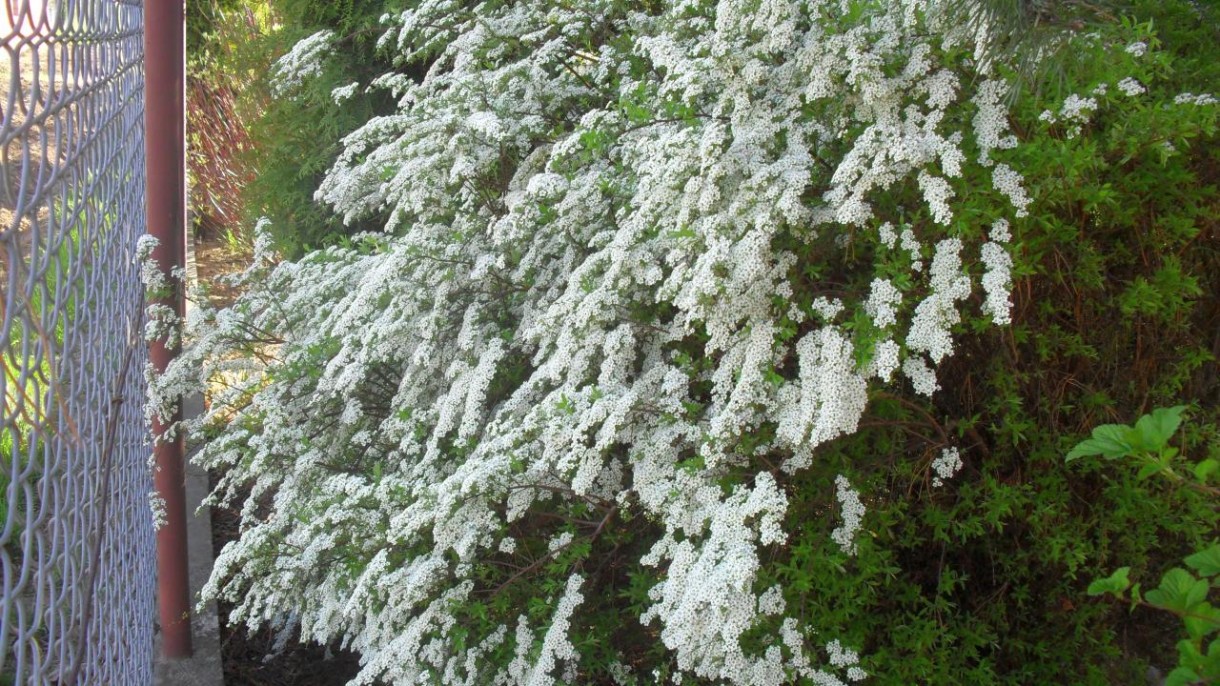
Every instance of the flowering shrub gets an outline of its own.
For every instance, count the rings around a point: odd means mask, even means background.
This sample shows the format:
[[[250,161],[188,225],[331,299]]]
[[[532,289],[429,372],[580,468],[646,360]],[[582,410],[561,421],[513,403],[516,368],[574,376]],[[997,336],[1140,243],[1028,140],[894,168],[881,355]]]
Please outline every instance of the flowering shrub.
[[[1038,270],[1040,179],[1022,175],[1069,142],[1088,139],[1111,102],[1150,96],[1115,78],[1110,92],[1058,97],[1046,116],[1019,120],[1041,158],[1025,154],[1007,107],[1013,77],[982,14],[933,2],[527,2],[471,6],[435,0],[389,16],[382,42],[408,63],[430,65],[422,80],[391,72],[366,85],[393,92],[399,108],[352,133],[316,195],[351,223],[386,215],[387,230],[277,264],[265,232],[244,281],[247,292],[230,310],[201,313],[194,345],[158,383],[157,398],[210,387],[210,410],[191,427],[209,440],[199,459],[224,474],[213,500],[243,500],[243,536],[223,551],[203,596],[233,601],[232,622],[298,628],[305,639],[350,645],[365,659],[356,683],[532,684],[615,683],[843,684],[901,663],[871,661],[866,646],[886,651],[861,614],[879,602],[874,589],[899,569],[871,538],[899,523],[888,490],[853,452],[881,447],[902,454],[890,431],[861,431],[867,412],[902,429],[916,413],[938,432],[927,460],[913,461],[941,495],[977,475],[976,456],[1004,449],[1014,426],[955,422],[952,438],[928,404],[946,396],[961,410],[960,348],[999,326],[1019,327],[1031,317],[1013,298],[1017,280]],[[1173,104],[1171,146],[1214,129],[1215,112],[1194,101]],[[287,95],[315,70],[304,57],[327,53],[323,33],[281,62],[278,78]],[[914,661],[902,668],[925,680],[957,659],[989,664],[967,623],[953,636],[970,647],[942,665]],[[1128,67],[1151,56],[1098,35],[1085,42]],[[966,577],[948,571],[936,583],[937,613]],[[909,632],[922,615],[893,631],[903,650],[923,650]],[[939,510],[924,500],[910,527]],[[1128,75],[1148,90],[1156,73]]]

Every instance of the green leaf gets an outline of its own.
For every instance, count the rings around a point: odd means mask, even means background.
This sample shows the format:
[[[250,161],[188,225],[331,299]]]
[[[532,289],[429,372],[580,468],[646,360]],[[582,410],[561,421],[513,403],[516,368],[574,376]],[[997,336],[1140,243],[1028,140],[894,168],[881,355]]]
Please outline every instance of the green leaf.
[[[1086,457],[1101,454],[1102,450],[1097,446],[1095,441],[1089,439],[1079,443],[1065,456],[1065,462],[1070,462],[1081,457]]]
[[[1135,426],[1137,440],[1144,449],[1154,452],[1161,450],[1176,432],[1181,422],[1181,415],[1188,407],[1183,405],[1170,408],[1157,408],[1149,415],[1145,415],[1138,420]]]
[[[1093,596],[1102,595],[1108,593],[1121,597],[1122,592],[1126,590],[1130,585],[1130,581],[1128,577],[1130,571],[1130,567],[1123,567],[1118,569],[1106,578],[1093,581],[1089,586],[1087,590],[1088,595]]]
[[[1165,466],[1159,462],[1153,461],[1143,465],[1137,474],[1137,480],[1143,480],[1164,470]]]
[[[1189,613],[1183,619],[1187,631],[1192,640],[1198,641],[1213,632],[1220,630],[1220,610],[1208,603],[1201,603],[1191,609]]]
[[[1184,569],[1174,568],[1163,576],[1159,587],[1146,593],[1145,598],[1149,603],[1181,615],[1187,613],[1192,607],[1205,599],[1210,586],[1205,580],[1197,579]]]
[[[1193,670],[1187,667],[1179,666],[1169,674],[1164,682],[1166,686],[1189,686],[1197,682],[1199,678],[1198,674]]]
[[[1131,441],[1132,428],[1122,424],[1108,424],[1095,427],[1090,438],[1077,444],[1066,456],[1065,461],[1069,462],[1080,457],[1100,455],[1109,459],[1115,459],[1133,454],[1135,449]]]
[[[1212,458],[1207,458],[1196,465],[1194,469],[1194,475],[1199,483],[1206,483],[1210,476],[1216,473],[1220,466],[1220,462]]]
[[[1189,556],[1185,558],[1184,563],[1204,577],[1209,577],[1220,573],[1220,544],[1217,544]]]

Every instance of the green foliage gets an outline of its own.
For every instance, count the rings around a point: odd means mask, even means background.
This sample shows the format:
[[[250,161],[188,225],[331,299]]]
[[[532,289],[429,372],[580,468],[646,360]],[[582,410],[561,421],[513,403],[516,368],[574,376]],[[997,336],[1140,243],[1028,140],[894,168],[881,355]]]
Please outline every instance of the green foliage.
[[[236,11],[244,4],[236,0],[201,0],[185,2],[186,24],[186,47],[188,61],[192,67],[207,64],[216,58],[216,53],[222,49],[220,35],[226,16]]]
[[[1108,594],[1130,603],[1132,608],[1143,606],[1172,613],[1182,619],[1186,636],[1177,643],[1178,664],[1168,675],[1166,685],[1175,686],[1220,682],[1220,637],[1207,641],[1210,635],[1220,630],[1220,609],[1211,603],[1211,589],[1220,588],[1220,544],[1213,544],[1186,557],[1183,561],[1193,572],[1176,566],[1164,573],[1158,586],[1141,594],[1141,586],[1130,579],[1131,567],[1121,567],[1107,577],[1090,583],[1088,593],[1092,596]],[[1187,481],[1175,473],[1169,463],[1178,452],[1167,445],[1180,424],[1183,407],[1159,408],[1139,419],[1134,427],[1099,427],[1094,430],[1094,438],[1081,442],[1066,456],[1069,461],[1079,457],[1101,455],[1109,459],[1127,458],[1142,465],[1138,478],[1161,473],[1180,487],[1199,490],[1213,498],[1220,495],[1220,491],[1208,486],[1209,472],[1194,470],[1196,481]],[[1105,436],[1099,444],[1098,433]],[[1215,460],[1210,458],[1198,464]]]
[[[336,243],[340,237],[377,228],[385,222],[366,221],[348,226],[313,200],[313,194],[325,171],[334,163],[342,137],[373,117],[391,112],[393,103],[384,92],[365,93],[363,89],[372,78],[394,69],[390,56],[376,47],[381,15],[398,7],[395,1],[345,0],[339,3],[316,0],[269,0],[232,6],[225,0],[209,0],[212,10],[199,12],[201,26],[210,26],[207,60],[195,60],[197,76],[210,82],[230,83],[236,92],[230,127],[242,130],[243,144],[233,164],[251,169],[251,175],[237,188],[243,208],[241,223],[248,229],[261,217],[269,218],[277,249],[286,256],[298,257],[309,249]],[[322,29],[334,30],[339,38],[322,74],[291,95],[275,97],[270,83],[274,62],[300,39]],[[331,91],[358,81],[362,87],[341,103],[334,103]]]
[[[1090,594],[1128,587],[1130,570],[1168,571],[1194,550],[1158,601],[1177,605],[1197,599],[1200,578],[1216,564],[1214,494],[1189,488],[1165,489],[1153,474],[1211,484],[1220,465],[1220,386],[1216,384],[1215,329],[1220,313],[1216,123],[1214,109],[1174,105],[1178,93],[1215,92],[1220,86],[1217,61],[1205,57],[1220,35],[1191,2],[1138,2],[1129,8],[1131,19],[1101,21],[1095,41],[1077,35],[1049,66],[1026,79],[1011,112],[1022,142],[1006,159],[1025,174],[1035,200],[1028,218],[1014,221],[1014,322],[1009,329],[982,333],[978,344],[956,354],[935,398],[875,396],[859,433],[838,441],[790,486],[789,540],[756,588],[782,583],[788,608],[861,649],[865,668],[877,683],[1076,684],[1142,683],[1146,665],[1170,668],[1176,640],[1148,607],[1128,614],[1090,600]],[[846,558],[830,538],[835,501],[825,486],[842,472],[869,498],[865,529],[856,558]],[[1110,84],[1095,116],[1078,134],[1038,118],[1073,93],[1087,95],[1102,82]],[[932,487],[931,459],[951,444],[960,448],[967,467],[944,487]],[[1116,408],[1169,405],[1187,403],[1151,412],[1132,425],[1102,424],[1063,461],[1064,453],[1088,427],[1116,418]],[[1201,678],[1219,650],[1186,640],[1176,650]],[[1080,457],[1093,454],[1115,459],[1138,454],[1143,470],[1117,473]],[[985,180],[967,178],[957,190],[982,207]],[[1138,79],[1149,91],[1133,100],[1114,87],[1126,76]],[[1154,48],[1141,60],[1121,50],[1138,40]],[[845,263],[819,278],[835,281],[850,273]],[[986,330],[982,317],[961,323],[963,330]],[[965,209],[957,230],[976,232]],[[1187,452],[1210,455],[1196,463],[1183,460]],[[1181,418],[1189,406],[1192,422],[1179,433]]]
[[[1110,460],[1128,457],[1139,460],[1144,463],[1139,473],[1140,479],[1171,468],[1170,463],[1179,451],[1168,445],[1168,441],[1178,429],[1185,406],[1177,406],[1172,408],[1159,408],[1139,419],[1134,426],[1115,424],[1102,425],[1095,428],[1090,439],[1081,442],[1069,452],[1065,459],[1070,462],[1081,457],[1100,455]]]

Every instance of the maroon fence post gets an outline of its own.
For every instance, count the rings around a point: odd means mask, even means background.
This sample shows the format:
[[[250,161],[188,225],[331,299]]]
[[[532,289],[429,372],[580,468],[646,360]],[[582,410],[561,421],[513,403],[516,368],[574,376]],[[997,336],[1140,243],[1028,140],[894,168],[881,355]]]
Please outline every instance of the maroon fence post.
[[[180,285],[169,276],[174,267],[184,266],[185,239],[184,92],[184,0],[146,0],[144,4],[146,172],[148,233],[160,241],[153,256],[175,292],[158,301],[184,313]],[[166,522],[157,534],[158,600],[164,657],[173,658],[188,657],[192,652],[186,530],[185,471],[183,441],[181,437],[168,441],[157,440],[154,450],[156,469],[154,485],[165,506]],[[156,371],[162,373],[177,351],[163,340],[151,342],[150,357]],[[165,428],[154,420],[153,433],[159,437]]]

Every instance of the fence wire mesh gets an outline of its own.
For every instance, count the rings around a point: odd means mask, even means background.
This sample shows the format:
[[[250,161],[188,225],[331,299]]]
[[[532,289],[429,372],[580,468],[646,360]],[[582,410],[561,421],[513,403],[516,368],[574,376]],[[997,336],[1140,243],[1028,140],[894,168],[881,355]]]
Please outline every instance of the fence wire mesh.
[[[4,593],[0,608],[0,684],[147,684],[152,682],[155,564],[155,538],[148,502],[152,488],[143,411],[143,372],[148,354],[141,340],[143,294],[133,250],[145,227],[143,115],[142,8],[139,2],[115,0],[0,0],[0,27],[4,52],[0,56],[0,343],[0,387],[4,400],[0,444],[0,545]]]

